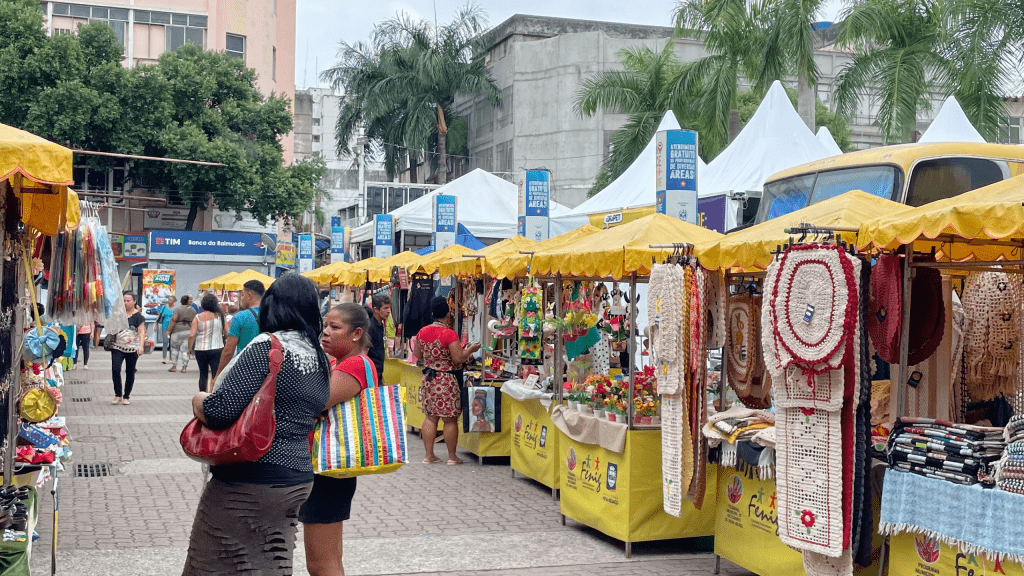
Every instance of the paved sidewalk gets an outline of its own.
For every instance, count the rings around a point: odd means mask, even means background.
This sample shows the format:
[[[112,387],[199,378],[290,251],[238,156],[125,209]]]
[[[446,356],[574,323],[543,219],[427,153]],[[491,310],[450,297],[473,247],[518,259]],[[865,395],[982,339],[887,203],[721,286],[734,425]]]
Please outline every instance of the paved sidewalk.
[[[714,555],[695,549],[698,542],[683,540],[633,544],[633,559],[626,560],[621,543],[571,521],[562,527],[558,505],[547,488],[522,477],[512,478],[507,460],[491,459],[482,467],[465,455],[466,466],[422,465],[423,447],[417,436],[409,435],[411,463],[394,474],[360,477],[350,522],[345,523],[345,563],[347,575],[418,574],[422,575],[561,576],[596,573],[608,576],[712,574]],[[141,358],[131,406],[112,405],[109,353],[95,351],[89,370],[69,371],[60,414],[67,416],[74,456],[59,481],[60,512],[57,573],[82,575],[163,575],[180,573],[198,498],[204,481],[201,466],[185,457],[178,444],[179,432],[191,416],[190,398],[198,388],[197,373],[167,373],[158,352]],[[43,496],[32,563],[34,574],[49,573],[53,500],[48,494]],[[108,464],[112,475],[101,477],[72,477],[78,464]],[[744,575],[749,573],[722,560],[722,574]],[[301,540],[296,553],[296,574],[305,574]]]

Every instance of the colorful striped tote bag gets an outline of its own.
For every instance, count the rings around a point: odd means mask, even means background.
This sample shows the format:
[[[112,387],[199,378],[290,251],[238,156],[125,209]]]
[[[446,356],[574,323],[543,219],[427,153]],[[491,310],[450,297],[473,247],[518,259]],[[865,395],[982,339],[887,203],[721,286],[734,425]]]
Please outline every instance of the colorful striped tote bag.
[[[313,467],[316,474],[339,478],[393,472],[408,461],[408,450],[405,433],[405,389],[399,385],[367,387],[351,400],[336,405],[327,411],[327,416],[318,422],[314,431],[313,454]],[[363,360],[366,371],[366,382],[373,383],[375,375],[372,365],[364,355]]]

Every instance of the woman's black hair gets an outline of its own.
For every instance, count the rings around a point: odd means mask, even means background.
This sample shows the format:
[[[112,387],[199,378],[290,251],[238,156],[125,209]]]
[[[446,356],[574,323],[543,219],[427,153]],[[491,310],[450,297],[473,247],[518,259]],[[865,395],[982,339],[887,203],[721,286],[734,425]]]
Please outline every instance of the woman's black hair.
[[[363,349],[372,347],[372,344],[369,332],[369,317],[365,308],[357,303],[351,302],[343,303],[332,309],[340,314],[343,322],[353,330],[360,327],[363,331],[363,336],[360,344]]]
[[[323,325],[317,287],[312,281],[298,274],[285,274],[268,287],[261,302],[259,314],[259,323],[261,332],[275,332],[291,330],[299,332],[315,350],[324,373],[329,373],[328,361],[320,342]]]
[[[218,315],[221,321],[222,325],[226,325],[225,317],[221,308],[219,300],[216,295],[208,293],[201,298],[200,306],[202,309]]]
[[[444,297],[436,296],[431,299],[430,308],[433,320],[436,321],[441,320],[448,316],[450,312],[450,308],[447,301]]]

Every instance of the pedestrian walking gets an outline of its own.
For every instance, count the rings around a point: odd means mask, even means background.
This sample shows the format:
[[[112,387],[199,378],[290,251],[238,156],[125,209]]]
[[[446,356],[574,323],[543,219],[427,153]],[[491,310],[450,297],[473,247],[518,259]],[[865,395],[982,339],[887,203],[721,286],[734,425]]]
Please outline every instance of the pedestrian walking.
[[[130,291],[124,291],[123,299],[128,319],[129,328],[119,331],[111,352],[112,362],[112,374],[115,397],[111,404],[117,404],[130,405],[130,397],[134,384],[138,357],[143,353],[143,347],[146,340],[146,330],[144,317],[138,310],[134,294]],[[121,368],[123,364],[125,369],[124,386],[122,390]]]
[[[92,336],[94,329],[95,322],[88,322],[78,326],[76,337],[77,350],[74,359],[74,363],[76,367],[80,356],[82,359],[83,369],[88,370],[88,365],[90,350],[90,346],[92,342]]]
[[[209,379],[215,376],[218,370],[218,366],[224,346],[226,332],[224,315],[217,297],[208,293],[202,298],[201,305],[203,312],[197,315],[192,322],[189,338],[189,351],[196,359],[199,371],[199,391],[210,391],[209,384]]]
[[[464,463],[457,455],[459,417],[462,413],[460,390],[462,375],[462,367],[479,347],[480,343],[474,343],[464,349],[456,332],[451,329],[452,315],[446,299],[442,297],[432,297],[430,308],[434,322],[418,331],[414,355],[423,361],[425,368],[421,387],[423,410],[425,417],[421,430],[426,456],[422,463],[429,464],[441,461],[434,454],[433,448],[439,418],[443,421],[443,437],[448,453],[447,465],[456,465]]]
[[[173,372],[177,371],[178,360],[181,359],[181,372],[185,374],[190,357],[188,346],[188,340],[191,329],[191,324],[197,313],[192,307],[192,299],[190,295],[184,295],[181,299],[181,305],[175,308],[170,321],[168,331],[171,349],[171,366],[168,371]]]
[[[170,321],[176,306],[176,296],[170,295],[158,311],[157,326],[157,341],[161,344],[162,354],[162,363],[166,364],[170,355],[170,338],[168,332]]]
[[[238,355],[261,332],[259,318],[261,300],[265,292],[265,287],[260,280],[250,280],[243,284],[243,289],[239,298],[239,305],[241,309],[233,318],[230,325],[219,365],[221,368],[226,367],[231,358]]]
[[[342,547],[343,522],[350,518],[351,504],[356,488],[356,478],[334,478],[316,475],[308,498],[299,511],[299,520],[303,523],[307,570],[311,576],[343,576]],[[351,399],[368,387],[379,385],[380,381],[372,371],[368,374],[367,367],[373,361],[365,354],[370,345],[369,329],[371,320],[363,307],[355,303],[344,303],[332,309],[325,318],[321,343],[325,352],[333,358],[330,382],[330,397],[327,408]]]
[[[373,362],[377,372],[378,380],[383,382],[384,364],[386,355],[385,336],[385,325],[391,316],[392,304],[391,298],[386,295],[373,295],[372,300],[372,307],[369,322],[369,337],[371,345],[368,355]]]
[[[276,424],[274,437],[269,451],[255,462],[210,467],[212,478],[203,489],[192,529],[183,576],[245,573],[266,576],[291,575],[299,508],[308,496],[313,480],[309,440],[317,416],[322,413],[330,397],[330,380],[328,360],[321,346],[322,321],[318,305],[316,288],[311,281],[297,274],[288,274],[275,282],[267,291],[260,310],[260,322],[263,332],[230,361],[219,376],[213,393],[199,392],[192,398],[194,416],[214,430],[227,428],[237,420],[261,387],[268,373],[271,333],[279,340],[283,349],[283,360],[277,377],[275,402]]]

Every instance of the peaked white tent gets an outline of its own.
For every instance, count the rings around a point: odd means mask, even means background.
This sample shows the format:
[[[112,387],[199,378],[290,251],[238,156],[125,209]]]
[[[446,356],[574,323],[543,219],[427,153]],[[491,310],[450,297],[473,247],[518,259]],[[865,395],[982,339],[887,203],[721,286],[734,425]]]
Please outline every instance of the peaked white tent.
[[[918,141],[924,143],[951,142],[971,142],[982,143],[986,142],[967,117],[958,101],[951,94],[943,104],[935,118]]]
[[[650,141],[633,163],[615,180],[597,194],[574,208],[570,213],[576,215],[592,214],[615,211],[633,207],[650,206],[655,203],[656,155],[655,136]],[[670,109],[663,117],[657,129],[659,131],[681,129],[673,113]],[[700,179],[706,164],[698,157],[698,188],[700,184]]]
[[[439,194],[458,196],[457,213],[458,222],[466,227],[475,237],[503,239],[516,235],[518,227],[518,190],[516,185],[481,169],[475,170],[389,213],[395,218],[395,231],[417,234],[430,234],[432,230],[433,197]],[[372,240],[374,232],[373,221],[353,229],[351,241],[360,242]],[[568,214],[569,208],[550,200],[549,213],[552,217]]]
[[[843,152],[836,142],[827,126],[820,126],[816,136],[817,138],[829,153],[830,156],[839,155],[843,154]]]
[[[794,108],[782,85],[777,80],[772,85],[757,110],[733,142],[708,165],[698,185],[702,196],[721,193],[750,192],[761,193],[764,181],[771,175],[797,165],[827,157],[832,155],[807,127]]]

